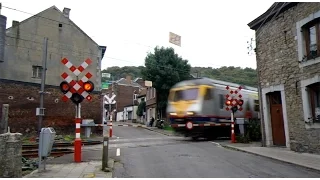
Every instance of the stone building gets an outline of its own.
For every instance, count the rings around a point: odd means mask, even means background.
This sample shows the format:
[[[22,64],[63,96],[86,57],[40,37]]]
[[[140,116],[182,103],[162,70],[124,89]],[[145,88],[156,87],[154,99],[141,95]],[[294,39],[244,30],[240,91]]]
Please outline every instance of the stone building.
[[[89,71],[93,75],[90,80],[94,83],[95,87],[93,94],[93,98],[91,102],[83,101],[81,111],[82,118],[87,118],[94,119],[96,123],[101,123],[102,113],[101,114],[102,105],[100,96],[101,84],[101,63],[106,47],[100,46],[94,41],[73,22],[70,18],[70,8],[65,8],[61,12],[57,7],[53,6],[21,22],[13,21],[12,26],[6,30],[5,47],[5,53],[4,60],[0,62],[0,104],[7,103],[10,105],[9,112],[9,125],[12,132],[29,133],[36,132],[37,125],[36,108],[39,107],[39,95],[41,79],[41,75],[43,72],[42,62],[43,56],[43,40],[46,36],[48,40],[46,82],[44,101],[45,112],[44,121],[44,126],[51,126],[57,129],[57,133],[64,131],[71,134],[74,129],[75,106],[70,101],[66,103],[61,101],[62,94],[59,89],[59,85],[62,80],[61,73],[66,72],[75,79],[73,73],[61,63],[62,58],[67,58],[77,67],[88,58],[92,59],[92,64],[80,74],[80,78]]]
[[[284,146],[298,152],[320,153],[320,58],[320,2],[314,2],[308,3],[302,2],[276,2],[266,12],[248,24],[250,28],[256,31],[256,53],[260,100],[262,117],[263,140],[263,144],[267,146]]]

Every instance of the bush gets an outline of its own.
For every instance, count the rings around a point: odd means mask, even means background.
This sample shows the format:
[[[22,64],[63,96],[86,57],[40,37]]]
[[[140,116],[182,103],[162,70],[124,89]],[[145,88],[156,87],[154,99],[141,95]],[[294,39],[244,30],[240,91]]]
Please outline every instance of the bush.
[[[250,143],[250,139],[248,135],[249,134],[244,134],[246,135],[240,135],[236,136],[236,142],[239,143]]]
[[[261,141],[262,137],[260,125],[260,120],[258,119],[249,119],[249,123],[245,125],[245,134],[239,134],[238,135],[239,131],[236,136],[236,141],[239,143],[249,143],[253,141]]]
[[[247,129],[246,133],[252,142],[253,141],[260,141],[262,136],[261,131],[261,129],[260,120],[256,119],[250,119],[249,122],[248,126],[247,124]]]

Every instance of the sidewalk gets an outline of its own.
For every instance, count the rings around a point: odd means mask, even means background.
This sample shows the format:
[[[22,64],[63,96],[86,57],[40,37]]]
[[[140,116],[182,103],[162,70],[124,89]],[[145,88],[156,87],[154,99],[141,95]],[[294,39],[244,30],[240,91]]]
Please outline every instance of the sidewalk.
[[[46,170],[40,172],[40,173],[36,170],[29,174],[23,177],[24,178],[112,178],[112,172],[105,172],[101,170],[101,161],[92,161],[90,162],[75,163],[61,164],[47,164],[46,166]],[[108,167],[113,167],[114,163],[113,159],[108,161]]]
[[[214,143],[221,145],[222,147],[229,148],[236,150],[253,154],[258,155],[269,158],[282,161],[288,163],[297,165],[316,170],[320,170],[320,155],[313,154],[307,153],[298,153],[290,150],[286,148],[270,147],[261,147],[261,143],[252,143],[248,144],[234,143],[230,143],[230,141],[226,141],[220,142],[221,141],[217,141]]]

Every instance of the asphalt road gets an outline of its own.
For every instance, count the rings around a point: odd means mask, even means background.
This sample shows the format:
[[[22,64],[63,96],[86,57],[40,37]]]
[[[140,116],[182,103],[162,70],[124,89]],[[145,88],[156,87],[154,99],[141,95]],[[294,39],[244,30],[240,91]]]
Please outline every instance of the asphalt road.
[[[226,149],[208,141],[195,142],[188,139],[177,137],[170,137],[141,128],[129,127],[114,127],[113,130],[115,136],[110,142],[110,151],[112,155],[116,160],[114,173],[114,177],[119,178],[237,178],[252,178],[256,177],[261,178],[271,178],[292,177],[303,178],[320,177],[320,172],[306,169],[302,167],[293,165],[270,159],[241,152]],[[115,155],[116,151],[119,151],[118,157]]]

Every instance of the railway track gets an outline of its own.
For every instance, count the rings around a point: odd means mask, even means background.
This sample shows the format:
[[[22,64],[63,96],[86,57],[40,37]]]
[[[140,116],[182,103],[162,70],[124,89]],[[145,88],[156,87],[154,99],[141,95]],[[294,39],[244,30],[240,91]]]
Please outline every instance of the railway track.
[[[53,144],[53,148],[55,147],[59,148],[57,147],[66,147],[73,146],[73,142],[56,142]],[[35,149],[39,148],[38,147],[38,143],[34,143],[36,144],[23,144],[22,146],[22,150]],[[95,145],[100,144],[103,142],[99,141],[84,141],[83,140],[82,145]]]
[[[62,156],[66,154],[69,154],[74,152],[74,150],[70,149],[52,149],[50,156],[51,157],[57,157]],[[25,150],[27,151],[22,151],[22,156],[26,158],[37,158],[38,156],[38,150]]]
[[[67,147],[71,147],[73,146],[73,142],[55,142],[53,145],[53,147],[50,156],[53,157],[57,157],[62,156],[65,154],[67,154],[74,153],[74,152],[73,148],[65,148]],[[22,156],[26,158],[34,158],[38,157],[38,143],[34,144],[23,144],[22,147]],[[88,145],[95,145],[103,143],[100,141],[83,141],[82,144],[83,145],[87,146]]]

